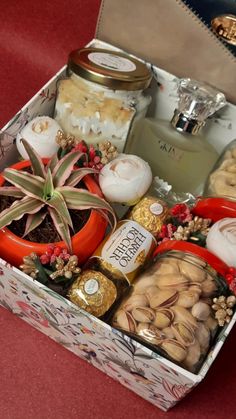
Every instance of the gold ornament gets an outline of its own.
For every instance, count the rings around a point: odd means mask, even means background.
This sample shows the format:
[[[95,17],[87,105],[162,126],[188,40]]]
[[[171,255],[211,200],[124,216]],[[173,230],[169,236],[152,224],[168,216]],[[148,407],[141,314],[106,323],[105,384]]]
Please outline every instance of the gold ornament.
[[[226,297],[222,295],[222,296],[213,299],[213,303],[212,308],[215,312],[215,318],[217,319],[219,326],[223,326],[227,323],[229,323],[233,314],[233,310],[232,309],[234,306],[236,302],[236,297],[233,295]]]
[[[57,133],[55,140],[58,145],[64,150],[68,148],[71,148],[76,146],[81,140],[77,139],[72,135],[63,133],[63,131],[59,130]]]
[[[115,285],[104,275],[100,272],[95,271],[91,270],[85,270],[76,280],[71,286],[69,291],[68,296],[70,300],[81,308],[85,310],[89,313],[97,317],[103,316],[109,309],[112,305],[116,299],[117,295],[117,291]]]
[[[30,276],[34,279],[36,279],[37,278],[38,270],[35,265],[34,261],[37,257],[36,253],[31,253],[30,255],[26,256],[23,257],[23,264],[22,264],[18,267],[26,274]]]
[[[56,259],[56,263],[55,267],[56,269],[50,276],[51,279],[54,280],[58,277],[63,276],[67,279],[71,279],[73,275],[74,274],[78,274],[82,271],[81,270],[78,266],[78,257],[76,255],[72,255],[66,263],[62,258],[58,257]]]
[[[118,152],[116,147],[113,145],[112,145],[110,141],[104,141],[106,142],[102,142],[98,143],[98,150],[100,151],[101,155],[101,163],[104,165],[118,156]]]

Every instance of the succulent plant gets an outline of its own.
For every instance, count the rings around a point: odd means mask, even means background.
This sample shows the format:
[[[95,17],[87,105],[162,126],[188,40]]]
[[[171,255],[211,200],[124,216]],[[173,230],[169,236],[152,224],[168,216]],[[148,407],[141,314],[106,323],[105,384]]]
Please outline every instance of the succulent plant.
[[[57,155],[54,155],[45,166],[42,160],[32,147],[28,144],[26,140],[22,139],[23,144],[28,154],[30,161],[33,174],[11,168],[6,168],[2,174],[6,181],[14,186],[0,186],[0,195],[10,196],[16,198],[12,205],[0,213],[0,229],[10,224],[13,220],[17,220],[28,214],[23,238],[31,231],[40,225],[48,213],[51,217],[55,227],[58,233],[70,251],[72,251],[70,228],[73,230],[73,226],[69,210],[74,210],[95,209],[111,223],[108,214],[112,216],[114,225],[116,221],[113,209],[105,200],[94,194],[84,189],[75,187],[86,174],[95,173],[94,169],[86,168],[74,169],[74,165],[83,154],[79,151],[72,151],[58,161]]]

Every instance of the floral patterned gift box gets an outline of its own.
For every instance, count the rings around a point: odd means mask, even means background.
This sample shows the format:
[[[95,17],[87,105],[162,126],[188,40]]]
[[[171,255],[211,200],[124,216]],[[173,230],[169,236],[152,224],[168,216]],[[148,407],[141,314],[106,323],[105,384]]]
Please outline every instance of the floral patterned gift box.
[[[193,374],[176,365],[120,332],[80,309],[69,301],[43,285],[34,280],[0,258],[0,304],[20,317],[45,334],[90,363],[163,410],[167,410],[173,406],[195,387],[205,376],[221,348],[236,319],[236,312],[229,324],[222,330],[198,374]],[[1,169],[16,161],[18,157],[14,142],[17,134],[28,121],[39,115],[53,115],[57,81],[65,75],[65,66],[24,107],[1,131],[0,163]],[[206,133],[209,142],[213,141],[219,151],[236,136],[236,107],[229,104],[225,110],[213,117]],[[158,105],[155,110],[151,109],[152,114],[168,119],[172,113],[177,100],[176,89],[176,77],[151,65],[153,73],[161,88],[157,98]],[[95,39],[90,45],[106,48],[111,46]]]

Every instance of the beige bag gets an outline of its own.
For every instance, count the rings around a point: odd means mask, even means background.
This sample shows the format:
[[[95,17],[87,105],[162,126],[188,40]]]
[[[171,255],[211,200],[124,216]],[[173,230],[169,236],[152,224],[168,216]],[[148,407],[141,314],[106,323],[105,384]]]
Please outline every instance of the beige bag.
[[[103,0],[100,11],[96,35],[98,39],[108,42],[148,61],[163,69],[180,77],[191,77],[208,83],[218,88],[225,93],[229,101],[236,103],[236,58],[181,0]]]

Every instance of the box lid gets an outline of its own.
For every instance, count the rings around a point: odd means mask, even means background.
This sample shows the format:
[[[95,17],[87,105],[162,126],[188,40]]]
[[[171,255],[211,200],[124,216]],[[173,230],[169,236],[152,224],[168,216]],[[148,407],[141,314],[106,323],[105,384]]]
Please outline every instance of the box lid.
[[[96,33],[97,38],[112,44],[156,65],[161,68],[180,77],[189,77],[206,82],[218,88],[225,93],[229,101],[236,103],[236,58],[188,7],[180,0],[149,0],[145,2],[141,0],[103,0],[101,6]]]

